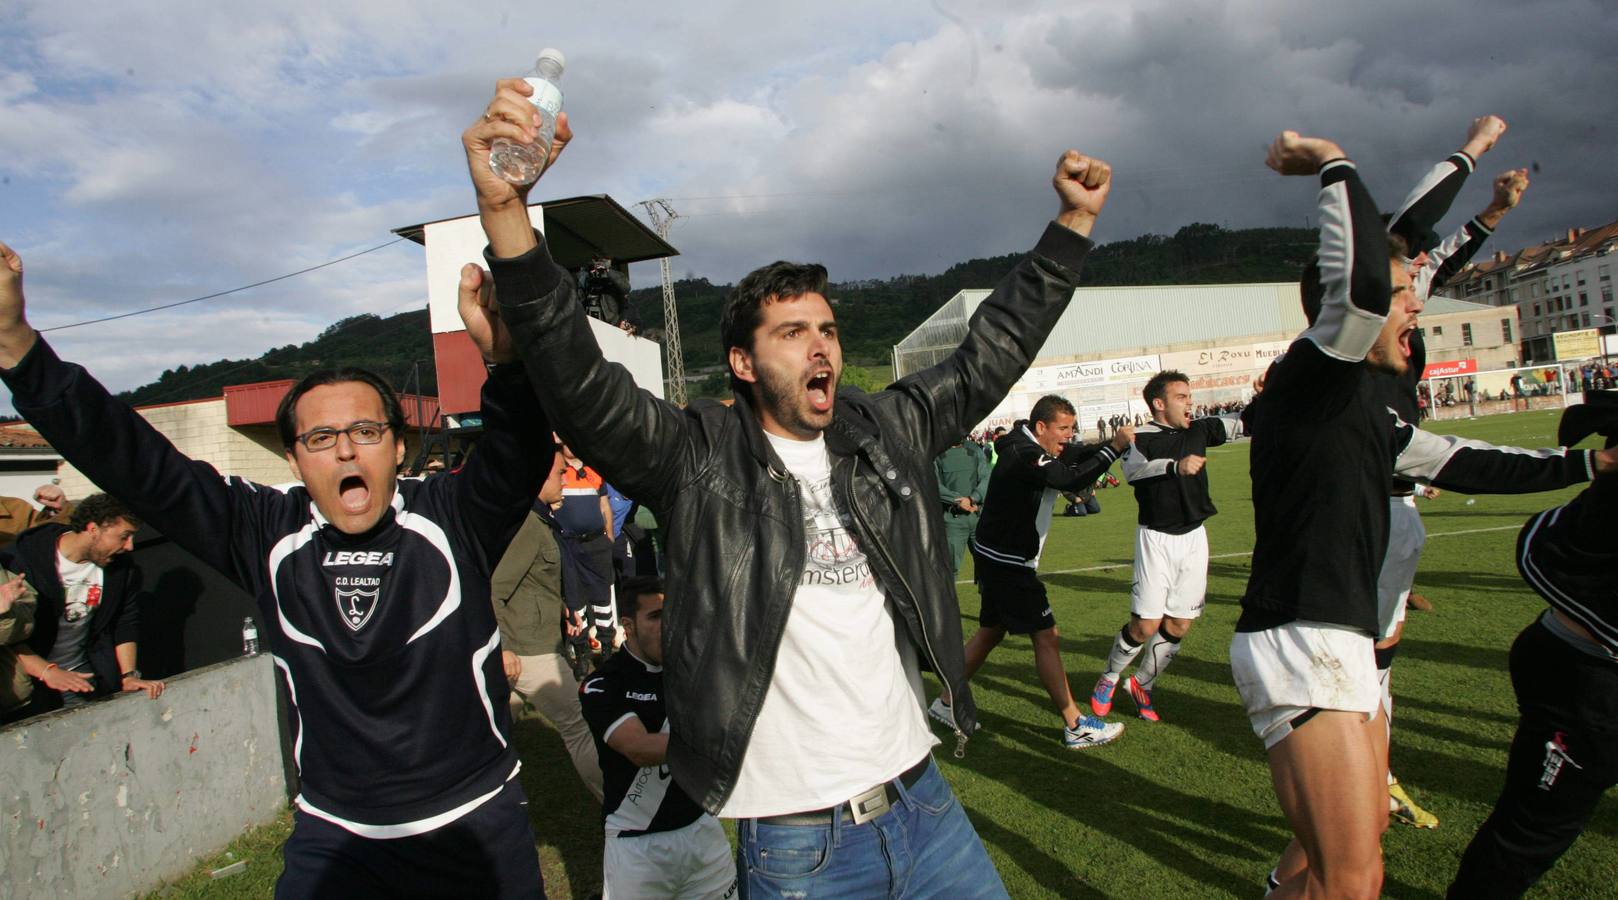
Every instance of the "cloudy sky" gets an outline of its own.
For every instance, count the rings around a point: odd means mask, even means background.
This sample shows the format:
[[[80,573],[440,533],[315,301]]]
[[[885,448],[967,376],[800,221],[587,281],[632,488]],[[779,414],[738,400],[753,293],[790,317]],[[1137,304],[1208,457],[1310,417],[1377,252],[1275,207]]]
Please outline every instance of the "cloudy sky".
[[[1056,207],[1047,182],[1059,152],[1071,146],[1113,162],[1117,187],[1095,236],[1102,241],[1172,231],[1195,220],[1231,226],[1303,224],[1313,192],[1303,179],[1283,180],[1261,167],[1263,145],[1284,127],[1335,137],[1355,157],[1386,208],[1435,160],[1459,145],[1472,116],[1498,112],[1512,127],[1480,174],[1537,164],[1530,195],[1496,237],[1503,248],[1537,242],[1570,225],[1594,226],[1618,218],[1618,91],[1614,90],[1618,11],[1609,0],[1437,0],[1428,3],[1153,0],[936,0],[932,3],[800,2],[605,3],[241,2],[82,5],[6,0],[0,37],[0,237],[25,255],[31,320],[41,329],[204,295],[309,267],[390,241],[390,228],[473,211],[457,135],[484,107],[496,77],[524,73],[541,46],[560,46],[570,61],[562,86],[579,138],[534,194],[539,199],[607,192],[624,205],[666,196],[684,217],[674,225],[675,271],[726,281],[777,257],[824,261],[837,279],[937,272],[960,259],[1026,249]],[[341,316],[424,307],[426,274],[420,247],[406,242],[300,277],[177,310],[52,333],[53,343],[118,389],[146,382],[168,367],[255,354],[312,337]],[[1455,219],[1487,202],[1487,177],[1475,178]],[[635,286],[655,284],[654,264],[634,268]]]

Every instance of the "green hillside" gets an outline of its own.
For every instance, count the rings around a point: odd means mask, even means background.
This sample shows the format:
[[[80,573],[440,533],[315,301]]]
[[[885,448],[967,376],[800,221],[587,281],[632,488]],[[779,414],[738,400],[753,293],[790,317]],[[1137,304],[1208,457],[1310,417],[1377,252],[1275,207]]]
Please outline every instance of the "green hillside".
[[[218,396],[225,385],[296,377],[332,365],[358,365],[378,371],[402,389],[435,393],[431,338],[425,309],[382,318],[368,313],[338,321],[309,344],[277,348],[254,360],[225,360],[166,371],[156,381],[120,395],[135,405]],[[1316,246],[1316,235],[1308,229],[1272,228],[1229,231],[1214,225],[1192,223],[1171,236],[1149,235],[1099,246],[1086,262],[1083,283],[1090,286],[1268,282],[1293,280]],[[887,279],[834,283],[831,289],[841,327],[845,357],[852,365],[885,366],[892,346],[959,290],[992,287],[1021,257],[1017,254],[964,261],[937,275],[898,275]],[[720,310],[732,286],[697,278],[675,282],[685,363],[693,396],[720,396],[729,392],[723,374],[710,374],[723,365],[719,336]],[[630,293],[631,316],[646,334],[659,338],[664,327],[660,287],[652,284]]]
[[[295,379],[319,369],[337,366],[358,366],[376,371],[401,390],[432,395],[436,392],[431,333],[426,308],[383,318],[373,314],[361,314],[337,321],[311,342],[272,349],[255,360],[223,360],[190,367],[184,366],[163,372],[156,381],[118,395],[134,406],[220,396],[224,386],[282,379]],[[419,375],[419,386],[412,373]]]

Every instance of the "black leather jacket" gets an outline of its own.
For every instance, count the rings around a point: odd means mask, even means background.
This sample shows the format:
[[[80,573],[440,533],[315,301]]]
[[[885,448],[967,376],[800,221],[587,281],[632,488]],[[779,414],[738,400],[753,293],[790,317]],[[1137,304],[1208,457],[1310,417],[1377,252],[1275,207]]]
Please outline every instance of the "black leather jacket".
[[[678,784],[712,813],[720,809],[732,790],[772,676],[776,656],[805,558],[798,486],[769,446],[747,398],[738,396],[734,406],[699,400],[683,410],[639,390],[624,367],[604,361],[567,274],[551,261],[543,244],[510,261],[488,257],[504,319],[554,426],[571,447],[624,493],[650,507],[668,536],[663,635],[665,689],[670,723],[669,767]],[[1053,222],[1032,253],[1007,276],[973,316],[968,336],[949,359],[875,394],[842,388],[826,436],[838,502],[898,616],[899,634],[915,643],[921,660],[950,685],[959,753],[975,722],[975,707],[965,680],[962,633],[931,461],[991,412],[1024,372],[1068,304],[1091,241]]]

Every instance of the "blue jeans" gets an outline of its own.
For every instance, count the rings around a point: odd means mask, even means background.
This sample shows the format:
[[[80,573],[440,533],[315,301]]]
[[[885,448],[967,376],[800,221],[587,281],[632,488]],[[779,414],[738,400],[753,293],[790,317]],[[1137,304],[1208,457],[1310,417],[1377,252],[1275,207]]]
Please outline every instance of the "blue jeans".
[[[742,898],[929,898],[1006,898],[1007,892],[964,810],[932,761],[912,788],[900,787],[901,799],[885,814],[857,826],[841,818],[834,824],[814,826],[778,826],[747,819],[738,823],[738,877]]]

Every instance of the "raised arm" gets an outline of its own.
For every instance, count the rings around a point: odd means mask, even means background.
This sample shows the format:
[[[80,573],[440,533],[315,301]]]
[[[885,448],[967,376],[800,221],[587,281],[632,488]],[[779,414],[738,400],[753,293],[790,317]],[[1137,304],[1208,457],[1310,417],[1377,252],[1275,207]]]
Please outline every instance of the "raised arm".
[[[1503,173],[1494,180],[1491,200],[1482,212],[1417,259],[1420,264],[1412,273],[1413,288],[1424,300],[1434,290],[1441,287],[1471,260],[1497,227],[1507,212],[1516,207],[1529,184],[1527,169],[1514,169]]]
[[[480,219],[489,243],[485,255],[495,283],[501,317],[554,429],[595,468],[627,494],[657,509],[690,471],[694,450],[686,434],[684,413],[636,386],[626,369],[603,358],[571,279],[554,261],[527,217],[527,188],[515,187],[494,175],[487,162],[493,140],[501,137],[529,143],[534,134],[533,109],[525,98],[533,90],[521,79],[502,80],[484,115],[461,136],[470,175],[477,192]],[[573,136],[565,113],[560,116],[547,169]]]
[[[1313,344],[1327,358],[1346,363],[1360,363],[1375,343],[1390,308],[1391,288],[1387,241],[1374,201],[1359,178],[1354,165],[1334,142],[1285,131],[1271,144],[1265,164],[1283,175],[1318,175],[1322,185],[1316,201],[1321,234],[1317,264],[1312,266],[1302,287],[1306,310],[1313,324],[1300,336]]]
[[[223,478],[211,465],[187,458],[129,406],[116,399],[82,367],[62,361],[26,321],[21,259],[12,249],[0,243],[0,377],[11,391],[14,406],[64,458],[98,487],[116,496],[141,518],[156,525],[181,546],[250,591],[255,591],[261,560],[243,551],[235,535],[258,526],[248,507],[282,499],[280,495],[234,479]]]
[[[1486,115],[1473,120],[1461,148],[1431,169],[1404,200],[1388,226],[1389,233],[1402,237],[1414,259],[1424,252],[1429,252],[1440,243],[1436,227],[1448,211],[1468,176],[1473,172],[1479,159],[1494,145],[1507,129],[1505,121],[1496,115]]]
[[[1093,245],[1088,237],[1113,185],[1109,164],[1069,149],[1059,160],[1052,183],[1059,199],[1059,212],[1030,254],[1005,276],[972,316],[965,339],[951,356],[937,365],[904,378],[888,390],[872,396],[872,403],[897,405],[904,412],[888,420],[904,422],[906,440],[935,457],[993,410],[1027,369],[1072,298],[1084,260]]]
[[[549,422],[522,365],[517,360],[511,336],[493,298],[491,278],[475,264],[462,267],[457,306],[468,336],[478,349],[489,371],[479,399],[484,429],[475,452],[460,471],[440,476],[440,482],[454,492],[462,526],[483,551],[488,572],[493,572],[516,530],[521,526],[549,470],[556,451]]]

